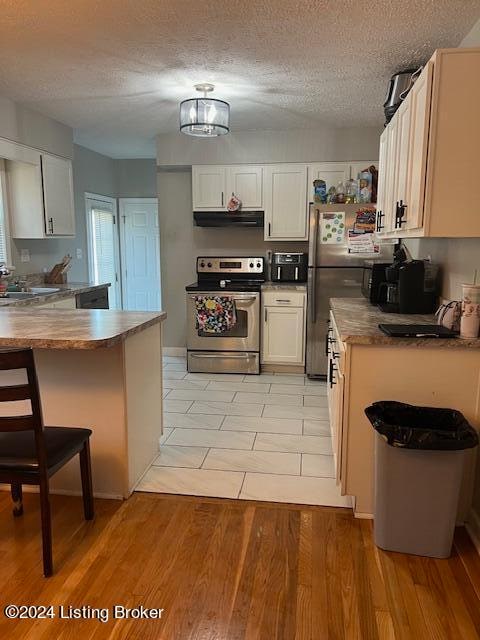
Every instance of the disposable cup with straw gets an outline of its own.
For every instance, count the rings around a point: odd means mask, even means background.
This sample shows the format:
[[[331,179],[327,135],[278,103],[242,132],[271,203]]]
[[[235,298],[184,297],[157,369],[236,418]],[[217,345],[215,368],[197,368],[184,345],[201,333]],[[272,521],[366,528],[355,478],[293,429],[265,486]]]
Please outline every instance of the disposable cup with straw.
[[[477,284],[477,270],[475,270],[472,284],[462,284],[462,307],[460,327],[460,338],[476,338],[479,336],[480,322],[480,284]]]

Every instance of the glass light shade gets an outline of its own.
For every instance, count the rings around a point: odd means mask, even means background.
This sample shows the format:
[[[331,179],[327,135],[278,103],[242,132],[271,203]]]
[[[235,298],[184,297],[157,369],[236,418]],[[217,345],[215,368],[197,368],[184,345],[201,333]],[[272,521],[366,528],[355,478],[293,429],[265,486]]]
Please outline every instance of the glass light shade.
[[[189,135],[201,137],[213,137],[229,133],[230,108],[228,103],[224,101],[211,98],[191,98],[180,103],[180,131]]]

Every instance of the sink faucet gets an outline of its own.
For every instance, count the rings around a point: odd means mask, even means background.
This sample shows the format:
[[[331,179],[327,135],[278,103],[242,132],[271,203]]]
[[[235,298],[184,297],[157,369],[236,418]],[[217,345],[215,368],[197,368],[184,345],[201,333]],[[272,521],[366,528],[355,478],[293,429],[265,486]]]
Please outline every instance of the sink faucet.
[[[27,280],[23,279],[18,279],[14,281],[14,283],[23,293],[23,291],[27,291],[28,287],[27,286]]]

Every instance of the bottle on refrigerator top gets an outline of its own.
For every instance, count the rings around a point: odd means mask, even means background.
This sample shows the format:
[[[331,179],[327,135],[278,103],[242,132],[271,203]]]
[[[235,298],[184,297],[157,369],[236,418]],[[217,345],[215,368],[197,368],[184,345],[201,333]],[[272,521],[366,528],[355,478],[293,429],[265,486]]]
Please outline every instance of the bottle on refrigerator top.
[[[354,179],[348,179],[345,185],[345,203],[349,204],[358,202],[357,201],[358,182]]]
[[[336,189],[336,202],[340,204],[346,203],[345,202],[345,186],[343,182],[339,182]]]
[[[323,204],[327,202],[327,194],[326,183],[323,179],[318,179],[313,181],[314,189],[314,202],[317,204]]]

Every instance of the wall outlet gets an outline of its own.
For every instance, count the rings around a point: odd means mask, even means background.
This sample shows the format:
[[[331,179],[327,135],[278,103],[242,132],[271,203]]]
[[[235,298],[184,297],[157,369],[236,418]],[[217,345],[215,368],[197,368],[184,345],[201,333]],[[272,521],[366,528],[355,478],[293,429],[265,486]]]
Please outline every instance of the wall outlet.
[[[21,249],[21,255],[20,253],[21,262],[27,263],[25,262],[30,262],[30,254],[29,249]]]
[[[82,259],[83,257],[83,252],[81,248],[77,248],[76,251],[76,258],[78,259]]]

